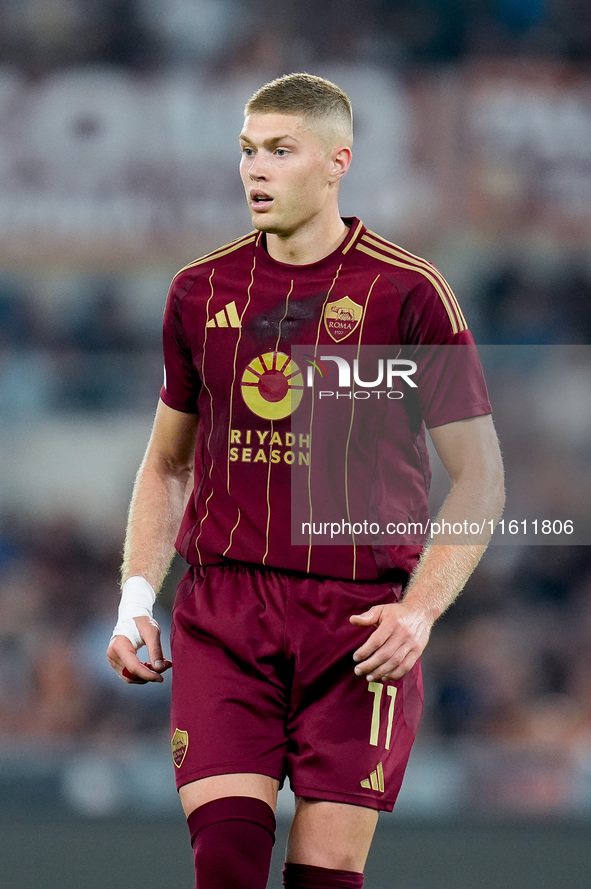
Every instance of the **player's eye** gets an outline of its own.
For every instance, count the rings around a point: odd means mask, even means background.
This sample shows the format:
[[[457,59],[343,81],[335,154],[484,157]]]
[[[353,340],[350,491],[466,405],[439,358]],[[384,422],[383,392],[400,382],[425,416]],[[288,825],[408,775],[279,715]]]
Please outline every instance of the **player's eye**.
[[[276,156],[282,157],[286,156],[289,154],[289,150],[284,148],[277,148],[275,152]]]
[[[255,152],[252,148],[245,146],[241,146],[241,154],[247,158],[254,157]]]

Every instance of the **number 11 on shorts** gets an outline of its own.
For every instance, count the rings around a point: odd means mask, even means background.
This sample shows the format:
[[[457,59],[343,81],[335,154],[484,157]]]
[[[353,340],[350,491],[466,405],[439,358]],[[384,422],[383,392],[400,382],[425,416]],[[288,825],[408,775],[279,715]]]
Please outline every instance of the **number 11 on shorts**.
[[[376,682],[372,681],[367,684],[368,691],[374,694],[369,744],[373,746],[378,746],[381,721],[381,704],[384,686],[390,699],[388,711],[385,746],[386,751],[390,749],[390,744],[392,731],[395,701],[397,693],[397,687],[392,685],[385,686],[380,682]]]

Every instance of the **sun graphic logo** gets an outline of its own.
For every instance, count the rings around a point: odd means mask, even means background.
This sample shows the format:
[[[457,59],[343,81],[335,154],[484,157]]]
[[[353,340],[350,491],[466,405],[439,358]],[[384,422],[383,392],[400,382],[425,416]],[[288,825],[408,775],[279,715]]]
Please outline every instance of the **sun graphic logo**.
[[[303,398],[304,382],[299,366],[287,355],[281,352],[267,352],[258,356],[248,365],[243,374],[241,382],[242,395],[246,404],[253,413],[260,417],[271,420],[283,419],[295,411]]]

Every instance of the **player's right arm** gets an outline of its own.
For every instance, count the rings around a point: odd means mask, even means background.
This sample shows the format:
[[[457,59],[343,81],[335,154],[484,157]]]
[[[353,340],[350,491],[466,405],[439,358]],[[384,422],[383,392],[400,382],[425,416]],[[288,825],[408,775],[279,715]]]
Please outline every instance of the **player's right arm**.
[[[160,400],[148,445],[136,478],[129,510],[121,578],[123,584],[133,578],[130,586],[136,588],[139,594],[136,598],[141,599],[149,585],[155,591],[159,590],[168,570],[174,554],[175,541],[193,481],[194,454],[198,423],[198,414],[175,411]],[[145,612],[151,613],[151,606],[148,600],[146,608],[138,608],[139,615],[125,613],[124,620],[120,618],[107,650],[107,656],[112,666],[125,681],[138,684],[150,681],[163,681],[160,674],[171,666],[171,662],[163,658],[158,623]],[[135,642],[117,629],[125,627],[125,618],[132,618],[138,632]],[[153,670],[141,663],[135,652],[145,643]]]

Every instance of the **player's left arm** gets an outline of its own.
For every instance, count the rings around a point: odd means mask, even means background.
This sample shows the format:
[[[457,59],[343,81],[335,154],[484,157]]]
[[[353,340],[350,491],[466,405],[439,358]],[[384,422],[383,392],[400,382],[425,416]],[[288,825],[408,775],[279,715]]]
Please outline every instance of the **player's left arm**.
[[[484,553],[494,527],[501,515],[504,504],[504,484],[502,458],[491,415],[484,415],[451,423],[430,429],[432,441],[450,477],[451,489],[437,518],[438,525],[444,529],[455,526],[469,529],[466,535],[434,535],[424,552],[409,582],[404,597],[400,602],[374,606],[364,613],[350,617],[351,622],[360,627],[376,626],[374,632],[354,654],[355,672],[368,680],[399,679],[411,670],[426,646],[434,623],[456,599]],[[483,530],[474,535],[469,530],[477,526]]]

